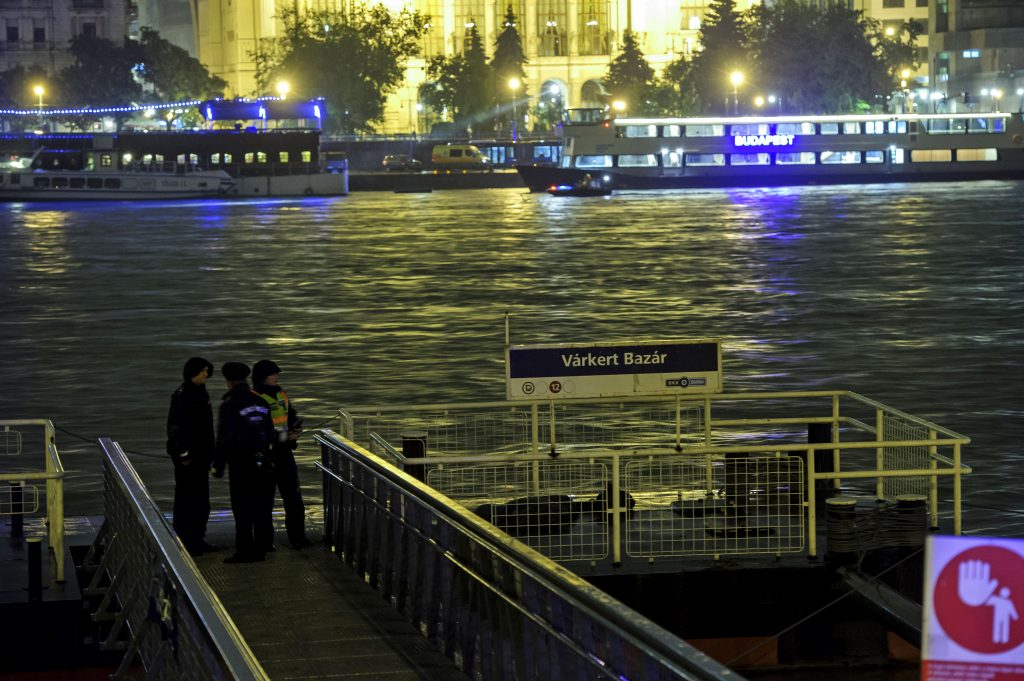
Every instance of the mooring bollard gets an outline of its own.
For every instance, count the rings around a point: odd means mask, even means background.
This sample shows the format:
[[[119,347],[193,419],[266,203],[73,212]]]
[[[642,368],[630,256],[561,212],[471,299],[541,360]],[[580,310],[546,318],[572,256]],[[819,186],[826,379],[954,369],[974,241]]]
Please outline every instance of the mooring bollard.
[[[26,542],[28,555],[28,598],[29,602],[40,602],[42,599],[42,538],[37,536],[27,538]]]
[[[856,506],[857,500],[851,497],[838,496],[826,499],[826,522],[827,550],[826,558],[831,562],[843,565],[854,562],[857,551],[864,547],[859,547]]]

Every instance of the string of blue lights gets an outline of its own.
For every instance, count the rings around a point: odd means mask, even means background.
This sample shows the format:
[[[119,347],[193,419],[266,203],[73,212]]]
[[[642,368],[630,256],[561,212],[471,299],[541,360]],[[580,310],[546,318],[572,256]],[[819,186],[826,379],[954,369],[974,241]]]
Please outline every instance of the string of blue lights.
[[[93,107],[46,109],[41,108],[29,109],[0,109],[0,116],[38,116],[103,115],[123,113],[130,113],[149,110],[154,110],[195,107],[203,103],[203,100],[189,100],[172,103],[148,104],[137,104],[113,107]],[[243,102],[277,101],[283,99],[279,97],[260,97],[262,98],[238,100]]]

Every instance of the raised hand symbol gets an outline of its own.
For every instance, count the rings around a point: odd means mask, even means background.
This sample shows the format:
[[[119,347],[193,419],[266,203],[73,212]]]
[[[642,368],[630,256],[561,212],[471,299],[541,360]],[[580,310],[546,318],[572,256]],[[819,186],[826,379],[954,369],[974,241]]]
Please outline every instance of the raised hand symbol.
[[[969,560],[961,563],[959,567],[958,594],[961,601],[969,606],[975,607],[985,605],[987,600],[993,595],[999,583],[990,577],[990,565],[986,562],[978,560]]]

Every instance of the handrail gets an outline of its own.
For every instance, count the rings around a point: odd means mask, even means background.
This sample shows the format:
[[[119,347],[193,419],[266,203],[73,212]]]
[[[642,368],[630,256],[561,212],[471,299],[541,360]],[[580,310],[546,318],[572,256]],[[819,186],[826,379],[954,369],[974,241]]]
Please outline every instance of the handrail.
[[[55,429],[52,421],[45,419],[12,419],[0,421],[0,426],[5,430],[15,427],[31,426],[44,428],[45,452],[45,472],[5,474],[0,475],[0,481],[46,480],[46,493],[48,540],[49,546],[54,555],[56,582],[65,582],[64,537],[64,514],[63,487],[64,469],[55,442]]]
[[[566,601],[574,611],[587,615],[618,636],[636,650],[647,654],[684,679],[704,679],[743,678],[687,644],[645,617],[621,604],[580,577],[521,542],[509,536],[456,502],[350,441],[346,441],[333,431],[324,430],[314,434],[314,438],[324,446],[356,461],[370,471],[373,476],[383,479],[430,510],[435,516],[444,518],[452,529],[467,540]],[[585,661],[618,678],[618,670],[610,668],[613,661],[600,660],[593,650],[586,651]],[[352,483],[319,463],[318,468],[343,484],[351,487]],[[455,562],[460,558],[448,553],[446,559]],[[564,634],[551,630],[562,639],[567,638]],[[579,648],[580,642],[572,641]]]
[[[177,592],[183,596],[208,637],[210,643],[232,679],[244,681],[269,681],[269,677],[263,669],[213,590],[199,574],[194,562],[185,555],[173,532],[120,445],[105,436],[98,441],[106,462],[120,490],[130,501],[129,507],[151,543],[149,547],[155,554],[151,563],[161,565],[179,588]],[[144,622],[133,622],[133,629],[140,628]],[[108,522],[114,520],[108,508]],[[203,654],[202,658],[207,664],[211,661]],[[106,490],[108,501],[113,491]],[[131,547],[132,552],[143,547]]]

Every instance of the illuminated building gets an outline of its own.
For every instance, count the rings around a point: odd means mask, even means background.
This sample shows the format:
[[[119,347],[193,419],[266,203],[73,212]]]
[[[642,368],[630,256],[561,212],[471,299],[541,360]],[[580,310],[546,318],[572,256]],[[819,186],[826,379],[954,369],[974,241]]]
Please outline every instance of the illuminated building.
[[[72,64],[72,59],[68,46],[72,38],[79,35],[92,35],[119,43],[127,33],[129,7],[126,0],[50,0],[46,2],[5,2],[0,5],[0,21],[5,31],[0,37],[4,41],[0,46],[0,72],[20,65],[27,69],[41,68],[51,75]]]

